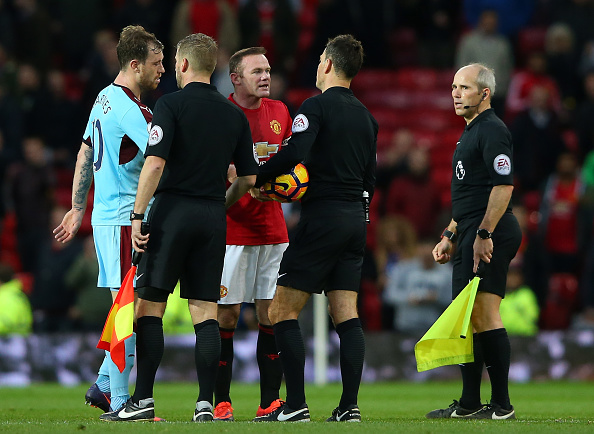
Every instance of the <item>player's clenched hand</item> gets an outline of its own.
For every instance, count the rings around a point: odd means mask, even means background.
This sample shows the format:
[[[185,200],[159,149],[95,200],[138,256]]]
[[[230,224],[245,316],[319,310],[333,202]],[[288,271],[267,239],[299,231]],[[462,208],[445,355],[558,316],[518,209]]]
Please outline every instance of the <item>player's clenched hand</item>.
[[[66,213],[60,225],[56,227],[53,231],[54,236],[57,241],[63,243],[67,243],[72,240],[78,231],[81,225],[83,216],[85,211],[73,208]]]
[[[131,233],[132,242],[132,246],[136,252],[142,253],[145,251],[149,238],[149,234],[144,235],[141,233],[141,229],[142,221],[140,220],[132,220],[131,224],[132,228]]]
[[[478,268],[479,263],[481,260],[486,263],[490,263],[492,257],[493,251],[493,240],[490,238],[486,239],[482,239],[477,236],[474,243],[473,248],[473,259],[474,261],[473,272],[476,273]]]
[[[448,238],[443,238],[434,248],[432,252],[435,261],[441,264],[447,263],[451,259],[451,255],[453,246],[452,242]]]
[[[264,193],[264,191],[263,187],[257,188],[254,187],[249,190],[250,195],[255,199],[259,200],[260,201],[270,201],[274,200]]]

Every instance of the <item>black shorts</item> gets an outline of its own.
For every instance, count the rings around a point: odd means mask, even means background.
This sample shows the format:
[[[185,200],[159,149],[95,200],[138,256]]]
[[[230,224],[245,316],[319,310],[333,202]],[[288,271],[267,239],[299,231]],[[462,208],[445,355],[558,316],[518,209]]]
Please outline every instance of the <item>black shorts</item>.
[[[148,218],[150,236],[146,252],[142,256],[137,273],[137,284],[139,297],[143,298],[143,287],[151,287],[172,293],[179,279],[180,282],[180,298],[214,301],[220,298],[220,285],[226,246],[226,217],[224,203],[162,193],[156,197]],[[153,298],[147,294],[146,299]]]
[[[505,294],[507,276],[510,263],[518,251],[522,237],[521,229],[514,215],[506,212],[501,218],[492,236],[494,248],[490,264],[483,264],[484,270],[478,289],[480,291],[492,293],[504,298]],[[482,220],[482,218],[462,220],[457,226],[458,240],[453,261],[452,291],[454,299],[474,276],[473,269],[473,245],[476,238],[476,232]]]
[[[304,205],[294,239],[285,251],[281,262],[277,284],[310,293],[320,293],[324,291],[341,290],[359,291],[362,264],[366,239],[366,228],[362,203],[333,201],[328,202]]]

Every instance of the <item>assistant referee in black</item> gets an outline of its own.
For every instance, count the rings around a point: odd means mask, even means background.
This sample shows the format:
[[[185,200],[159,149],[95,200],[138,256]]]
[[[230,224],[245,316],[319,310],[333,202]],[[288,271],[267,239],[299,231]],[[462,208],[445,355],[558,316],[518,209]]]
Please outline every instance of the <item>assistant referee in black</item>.
[[[474,330],[474,362],[461,364],[463,389],[460,401],[455,400],[448,409],[433,410],[425,416],[432,418],[515,419],[515,411],[510,402],[508,390],[508,377],[510,362],[510,341],[500,318],[499,307],[505,293],[508,268],[520,245],[522,234],[511,208],[511,199],[513,188],[512,137],[504,123],[497,117],[490,105],[496,84],[493,70],[481,64],[470,64],[458,70],[453,79],[452,94],[456,114],[463,117],[467,124],[453,155],[453,172],[451,192],[453,218],[433,251],[435,261],[443,264],[449,261],[453,251],[453,297],[457,296],[474,276],[481,261],[480,282],[471,318]],[[487,365],[492,391],[490,403],[482,406],[480,398],[480,387],[483,365]]]
[[[140,175],[137,195],[132,216],[132,242],[135,250],[144,253],[137,272],[138,303],[137,308],[137,378],[135,392],[126,405],[112,420],[150,420],[154,415],[153,387],[156,372],[164,352],[162,319],[168,297],[180,280],[180,297],[187,299],[196,335],[195,358],[199,390],[193,421],[209,421],[213,419],[212,408],[213,393],[220,354],[220,338],[217,319],[217,304],[226,245],[226,209],[254,185],[258,168],[254,155],[249,123],[241,110],[221,95],[209,81],[216,64],[217,46],[213,39],[203,34],[192,34],[181,40],[177,47],[175,70],[179,91],[160,98],[155,107],[144,166]],[[156,198],[148,216],[150,235],[141,235],[141,220],[153,193]],[[226,192],[227,169],[233,159],[239,177]]]
[[[305,349],[297,317],[312,293],[327,293],[331,315],[340,339],[340,357],[343,391],[339,404],[328,421],[360,421],[361,417],[357,402],[365,349],[364,337],[357,311],[357,300],[366,236],[365,216],[362,195],[365,190],[372,196],[375,182],[377,123],[348,87],[363,63],[363,46],[350,35],[342,35],[330,40],[321,56],[317,71],[316,85],[323,93],[304,101],[293,121],[291,141],[261,167],[256,186],[260,186],[303,161],[309,172],[309,187],[302,200],[302,211],[295,238],[285,252],[280,267],[276,293],[272,301],[269,312],[285,376],[287,395],[286,403],[273,413],[253,420],[258,421],[310,421],[304,390]]]

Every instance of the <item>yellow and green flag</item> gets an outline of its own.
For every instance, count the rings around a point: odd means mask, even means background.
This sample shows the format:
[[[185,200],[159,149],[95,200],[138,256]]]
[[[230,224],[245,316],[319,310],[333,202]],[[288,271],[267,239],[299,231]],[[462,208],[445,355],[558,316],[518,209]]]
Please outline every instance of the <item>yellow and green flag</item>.
[[[417,370],[421,372],[442,366],[470,362],[474,361],[471,316],[480,278],[475,276],[462,291],[451,303],[415,346],[415,355],[417,363]]]
[[[133,265],[127,274],[109,312],[102,334],[96,348],[110,351],[112,360],[116,365],[121,373],[124,371],[126,365],[125,340],[131,336],[133,332],[134,306],[134,291],[133,282],[137,267]]]

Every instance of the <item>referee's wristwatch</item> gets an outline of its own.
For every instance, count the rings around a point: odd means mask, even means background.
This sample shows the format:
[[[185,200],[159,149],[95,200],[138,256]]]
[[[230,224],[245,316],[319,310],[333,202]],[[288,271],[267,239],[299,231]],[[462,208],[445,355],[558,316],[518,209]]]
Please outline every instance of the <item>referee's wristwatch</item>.
[[[453,243],[455,243],[457,240],[457,234],[451,231],[446,228],[443,232],[441,236],[443,239],[444,237],[448,239]]]
[[[142,213],[136,213],[133,211],[131,211],[130,214],[130,220],[143,220],[144,218],[144,214]]]
[[[492,232],[489,232],[487,229],[481,228],[477,230],[477,236],[484,240],[489,239],[492,237]]]

